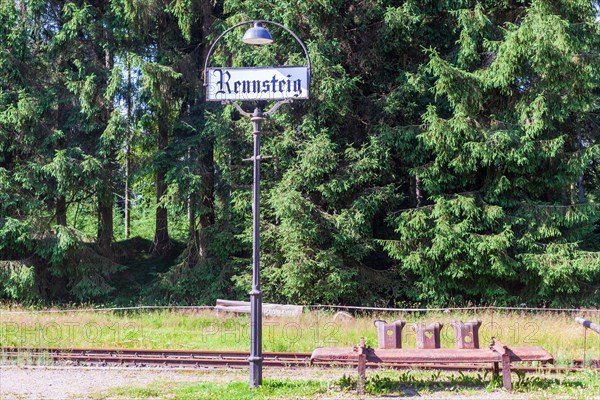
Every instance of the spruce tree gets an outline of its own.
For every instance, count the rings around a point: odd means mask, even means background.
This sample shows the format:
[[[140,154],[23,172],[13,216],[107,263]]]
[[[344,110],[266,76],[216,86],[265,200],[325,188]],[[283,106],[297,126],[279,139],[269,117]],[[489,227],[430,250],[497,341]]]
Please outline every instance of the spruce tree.
[[[3,202],[0,219],[9,222],[0,227],[1,258],[6,262],[1,269],[9,274],[6,286],[0,289],[14,294],[14,276],[25,276],[14,267],[33,272],[28,290],[19,296],[29,299],[36,295],[53,298],[92,298],[105,295],[113,289],[105,279],[119,268],[114,262],[99,255],[108,253],[112,239],[110,215],[103,220],[108,228],[102,248],[95,248],[78,232],[67,226],[67,212],[69,205],[100,191],[95,189],[109,184],[101,171],[111,167],[110,163],[98,161],[110,154],[110,136],[115,134],[115,125],[108,114],[96,110],[110,110],[110,97],[103,101],[105,87],[97,91],[96,79],[100,74],[108,79],[106,52],[95,52],[97,43],[85,40],[101,36],[97,29],[100,24],[91,23],[101,10],[84,5],[80,7],[72,3],[32,1],[28,2],[6,2],[2,4],[2,16],[6,18],[1,43],[6,74],[0,78],[3,89],[0,129],[0,166],[9,178],[4,181],[3,193],[9,198],[19,199],[19,204],[12,201]]]
[[[425,202],[422,206],[401,211],[389,218],[399,238],[385,242],[386,249],[414,279],[416,299],[439,304],[465,301],[507,303],[530,301],[537,304],[565,304],[587,284],[598,280],[600,264],[593,232],[598,219],[598,211],[584,178],[592,161],[599,155],[592,121],[596,120],[598,85],[598,28],[593,7],[588,1],[553,1],[537,0],[525,5],[500,4],[488,2],[453,10],[456,50],[448,54],[431,47],[427,67],[434,80],[436,103],[431,104],[423,115],[423,130],[417,138],[430,155],[410,171],[424,182]]]
[[[481,1],[252,1],[151,0],[55,1],[0,2],[0,297],[32,300],[37,294],[53,299],[86,300],[102,298],[113,291],[115,262],[131,242],[116,244],[121,222],[112,212],[120,207],[134,214],[129,232],[145,235],[162,261],[148,263],[142,287],[168,262],[154,284],[144,289],[149,301],[210,302],[221,296],[245,298],[250,285],[252,167],[246,160],[252,152],[250,123],[231,106],[204,102],[202,71],[208,47],[227,28],[247,19],[266,19],[285,24],[307,44],[312,62],[311,99],[282,106],[263,126],[261,191],[262,279],[266,301],[392,305],[416,301],[431,304],[479,302],[547,304],[594,303],[600,277],[597,254],[598,143],[598,2],[585,0]],[[269,25],[275,44],[255,47],[241,43],[242,28],[227,34],[213,55],[213,66],[294,65],[306,63],[300,47],[286,31]],[[114,198],[125,191],[124,202]]]
[[[421,114],[432,97],[426,92],[427,82],[420,64],[426,59],[420,48],[445,42],[447,17],[437,5],[427,5],[421,9],[411,2],[399,7],[383,2],[341,2],[303,3],[280,1],[273,4],[228,1],[225,9],[235,11],[232,22],[245,18],[271,19],[286,25],[308,44],[313,70],[310,100],[281,108],[269,124],[265,126],[263,154],[274,157],[274,163],[265,162],[263,185],[263,273],[266,296],[275,300],[307,303],[324,302],[389,302],[404,295],[395,263],[383,254],[374,239],[391,234],[384,220],[387,210],[396,208],[405,198],[415,199],[418,186],[411,191],[407,169],[422,154],[415,137]],[[299,45],[287,33],[274,29],[278,41],[269,48],[236,52],[242,63],[256,65],[305,63]],[[249,198],[236,194],[239,204],[235,211],[247,210]],[[248,284],[248,268],[238,273],[238,284]],[[238,121],[237,129],[249,130],[244,121]],[[244,237],[246,247],[251,243],[247,228]],[[248,186],[251,176],[243,175]]]

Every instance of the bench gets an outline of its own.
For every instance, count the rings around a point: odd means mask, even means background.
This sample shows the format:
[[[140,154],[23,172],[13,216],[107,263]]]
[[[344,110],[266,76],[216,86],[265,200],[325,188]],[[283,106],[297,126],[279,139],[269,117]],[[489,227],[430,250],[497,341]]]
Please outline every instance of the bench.
[[[492,364],[495,377],[499,374],[500,363],[502,367],[503,386],[507,391],[512,391],[511,372],[511,362],[540,361],[544,367],[547,363],[553,364],[554,360],[553,356],[541,347],[532,346],[522,347],[509,347],[505,345],[496,338],[492,338],[492,343],[488,348],[480,349],[451,349],[447,348],[427,349],[375,349],[364,346],[364,338],[361,338],[360,346],[349,348],[316,348],[311,355],[311,363],[326,362],[335,362],[357,364],[359,377],[358,390],[361,395],[364,391],[364,386],[367,363],[378,364],[407,364],[411,365],[420,364]]]

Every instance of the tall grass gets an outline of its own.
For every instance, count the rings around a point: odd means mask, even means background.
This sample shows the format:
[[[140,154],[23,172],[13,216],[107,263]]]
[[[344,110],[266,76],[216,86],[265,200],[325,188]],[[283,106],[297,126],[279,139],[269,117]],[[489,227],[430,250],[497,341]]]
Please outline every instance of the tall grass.
[[[64,348],[87,347],[112,347],[162,349],[249,350],[250,327],[248,315],[218,314],[210,310],[196,312],[163,310],[155,311],[128,311],[74,312],[55,310],[51,312],[22,310],[18,313],[0,309],[0,346],[60,347]],[[403,348],[416,348],[416,337],[411,325],[418,322],[430,323],[438,321],[444,324],[441,334],[442,347],[454,348],[454,333],[449,321],[478,319],[483,322],[479,332],[480,347],[488,346],[493,336],[510,346],[541,346],[554,355],[558,365],[568,365],[574,359],[584,357],[584,328],[575,322],[574,317],[580,315],[597,322],[598,314],[558,312],[436,312],[365,314],[349,320],[335,318],[332,312],[314,311],[303,314],[300,318],[263,318],[263,351],[311,351],[317,347],[345,347],[357,345],[363,336],[368,346],[377,347],[377,333],[373,323],[376,318],[390,322],[401,319],[407,321],[402,333]],[[587,334],[586,359],[600,359],[600,336],[589,330]]]

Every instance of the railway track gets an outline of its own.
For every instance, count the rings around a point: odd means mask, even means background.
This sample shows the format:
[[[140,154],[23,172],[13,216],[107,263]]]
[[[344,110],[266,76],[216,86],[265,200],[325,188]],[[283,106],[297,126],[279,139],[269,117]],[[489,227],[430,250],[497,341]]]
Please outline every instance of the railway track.
[[[47,348],[0,347],[0,359],[4,363],[12,361],[24,363],[33,362],[61,365],[100,366],[166,367],[187,368],[247,368],[249,354],[245,352],[225,351],[181,350],[114,349],[84,348],[67,349]],[[263,363],[264,367],[308,367],[310,363],[310,353],[265,352]]]
[[[99,367],[130,367],[181,368],[196,369],[219,368],[243,369],[248,368],[248,352],[198,350],[167,350],[78,348],[71,349],[57,348],[0,347],[0,365],[25,365]],[[310,362],[311,353],[303,352],[263,352],[263,367],[269,368],[347,367],[354,368],[357,364],[352,361],[320,362]],[[367,363],[367,368],[375,369],[379,368],[398,369],[427,369],[457,371],[491,370],[491,366],[462,364],[456,365],[446,363],[432,364]],[[551,367],[515,366],[511,369],[527,372],[541,371],[551,373],[561,373],[579,371],[582,367]]]

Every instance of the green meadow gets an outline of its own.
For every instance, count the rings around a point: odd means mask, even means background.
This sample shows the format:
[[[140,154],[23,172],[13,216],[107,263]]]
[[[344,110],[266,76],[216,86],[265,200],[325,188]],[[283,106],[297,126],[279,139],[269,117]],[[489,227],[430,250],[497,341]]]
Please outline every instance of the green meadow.
[[[377,331],[372,322],[378,318],[389,322],[400,320],[407,321],[402,333],[402,346],[407,348],[416,347],[416,338],[412,325],[418,322],[427,323],[438,321],[444,324],[441,333],[442,347],[454,347],[454,330],[450,324],[452,320],[469,321],[478,318],[482,323],[479,331],[480,347],[488,346],[493,336],[510,346],[541,346],[555,356],[557,366],[569,366],[573,359],[581,359],[585,356],[587,360],[600,358],[600,336],[589,330],[585,336],[583,327],[575,322],[575,316],[582,316],[596,322],[594,312],[533,312],[529,311],[509,312],[492,311],[472,312],[468,311],[391,313],[364,313],[351,319],[337,318],[331,311],[310,311],[297,318],[263,318],[263,351],[311,351],[318,347],[355,346],[363,336],[368,346],[377,347]],[[80,347],[137,348],[157,349],[248,350],[250,333],[249,317],[245,315],[216,313],[212,310],[147,310],[103,311],[3,309],[0,313],[0,345],[6,346],[75,348]]]
[[[600,359],[600,335],[587,331],[573,320],[577,315],[595,321],[598,314],[592,311],[574,313],[566,312],[496,311],[488,310],[475,312],[468,311],[383,313],[362,313],[352,318],[340,318],[330,311],[307,311],[298,318],[263,318],[263,351],[309,351],[322,346],[354,346],[364,337],[367,345],[377,347],[377,333],[372,321],[379,318],[390,322],[402,319],[407,323],[402,332],[402,346],[408,348],[417,346],[412,324],[440,322],[444,324],[441,333],[442,347],[454,347],[454,332],[450,324],[452,320],[470,321],[477,318],[482,322],[479,334],[481,347],[487,346],[494,336],[510,346],[541,346],[554,355],[557,366],[571,366],[574,359],[587,359]],[[85,347],[171,349],[249,350],[249,319],[247,315],[217,313],[212,310],[195,310],[149,309],[101,311],[48,309],[42,310],[6,307],[0,309],[0,346],[58,347],[67,348]],[[246,371],[231,372],[235,377],[224,382],[218,375],[218,371],[205,373],[217,375],[213,382],[209,376],[199,382],[185,382],[157,381],[144,387],[126,386],[92,394],[92,399],[216,399],[225,398],[235,399],[366,398],[356,395],[356,373],[354,369],[345,369],[323,379],[316,370],[282,377],[273,370],[266,371],[263,387],[253,390],[249,389]],[[504,397],[501,382],[486,372],[472,373],[412,370],[402,371],[368,371],[366,384],[367,396],[420,396],[431,398],[448,395],[469,398],[487,397],[491,391]],[[580,372],[564,374],[531,374],[513,373],[514,392],[526,396],[587,399],[600,396],[600,380],[597,371],[587,369]]]

